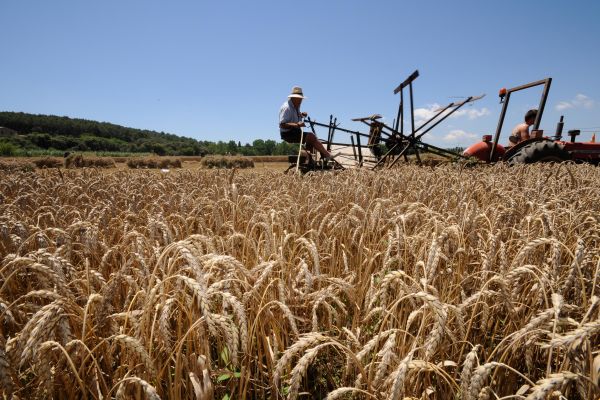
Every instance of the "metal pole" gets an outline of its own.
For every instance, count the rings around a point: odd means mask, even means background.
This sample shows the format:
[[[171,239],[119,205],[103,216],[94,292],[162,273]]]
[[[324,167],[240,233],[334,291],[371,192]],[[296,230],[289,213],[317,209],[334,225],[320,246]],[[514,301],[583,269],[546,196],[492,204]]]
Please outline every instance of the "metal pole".
[[[337,117],[333,119],[333,124],[331,132],[331,141],[333,141],[336,128],[337,128]],[[328,150],[329,152],[329,149]]]
[[[411,126],[412,132],[411,136],[413,136],[414,138],[415,133],[414,116],[414,112],[413,95],[412,80],[411,83],[409,85],[410,96],[411,114]]]
[[[403,132],[403,115],[404,117],[403,108],[403,89],[407,86],[412,85],[412,83],[419,76],[419,72],[420,71],[416,70],[407,78],[394,90],[394,94],[400,93],[400,97],[401,97],[398,115],[398,117],[394,126],[395,130],[398,131],[398,126],[400,126],[400,132],[404,133]],[[412,86],[411,87],[411,98],[412,96]]]
[[[400,115],[400,133],[403,134],[403,92],[402,90],[400,94],[401,98],[401,107],[402,107]],[[397,127],[396,125],[396,131],[398,131]]]
[[[398,147],[398,143],[396,143],[392,148],[388,150],[388,152],[384,154],[374,167],[372,168],[373,170],[380,165],[385,162],[386,158]]]
[[[367,137],[370,135],[361,132],[342,128],[336,125],[335,130],[351,134],[358,134],[365,137]],[[323,127],[328,127],[328,125],[320,123],[316,121],[311,121],[311,125]],[[337,119],[334,120],[337,121]]]
[[[491,149],[489,158],[489,162],[492,162],[493,158],[495,154],[495,150],[498,143],[503,124],[505,117],[510,97],[511,92],[507,92],[506,96],[504,100],[503,106],[498,124],[494,138],[493,144]]]
[[[418,165],[422,165],[422,162],[419,153],[418,148],[417,146],[413,146],[413,151],[414,149],[416,160],[417,158]]]
[[[304,133],[302,128],[300,128],[301,130],[301,139],[299,145],[299,149],[296,166],[296,173],[298,173],[299,172],[300,156],[301,158],[303,140],[304,138]]]
[[[397,158],[392,161],[392,162],[388,167],[388,169],[392,168],[397,162],[400,158],[401,156],[405,157],[407,155],[405,154],[410,145],[410,143],[408,143],[403,149],[397,157]]]
[[[360,135],[357,135],[357,145],[359,161],[359,167],[362,167],[363,161],[361,144],[360,137]]]
[[[331,133],[332,127],[331,128],[333,116],[331,114],[330,116],[329,127],[328,131],[327,142],[327,151],[330,152],[331,146],[330,142],[332,141],[331,137]]]
[[[551,87],[552,78],[547,78],[545,83],[536,118],[534,125],[533,130],[538,130],[541,122],[543,113],[545,108],[545,104],[549,93],[550,85]]]
[[[398,109],[397,115],[394,126],[395,126],[395,129],[398,130],[398,124],[400,123],[400,119],[402,115],[403,103],[403,91],[401,88],[400,93],[400,101]]]
[[[416,132],[420,131],[420,130],[431,122],[453,105],[455,104],[453,103],[449,103],[445,108],[441,110],[435,115],[431,118],[418,127],[415,131]],[[450,114],[454,112],[455,110],[450,113]]]
[[[440,148],[436,146],[428,144],[422,144],[423,148],[423,150],[431,152],[435,154],[442,155],[446,157],[454,156],[457,157],[464,158],[468,158],[461,154],[450,151],[446,149]],[[433,149],[434,151],[431,150]],[[445,154],[440,154],[443,153]]]
[[[529,83],[512,88],[507,91],[510,92],[514,92],[526,89],[548,83],[548,81],[551,81],[551,78],[547,78],[541,80]]]
[[[469,98],[461,103],[449,113],[439,120],[434,124],[426,130],[418,135],[416,137],[417,141],[419,139],[428,132],[434,128],[455,112],[458,110],[468,102],[470,98]],[[421,128],[422,127],[418,128],[421,129]]]
[[[346,147],[351,147],[351,144],[338,142],[333,141],[332,144],[332,145]],[[321,142],[324,143],[326,142]]]

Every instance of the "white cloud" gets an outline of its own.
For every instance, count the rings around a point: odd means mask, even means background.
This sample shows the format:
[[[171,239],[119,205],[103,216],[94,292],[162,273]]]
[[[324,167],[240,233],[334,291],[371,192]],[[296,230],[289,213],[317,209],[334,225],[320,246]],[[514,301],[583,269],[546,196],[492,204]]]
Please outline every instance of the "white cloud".
[[[417,108],[414,110],[415,122],[416,125],[419,126],[437,114],[442,107],[439,103],[434,103],[422,108]],[[490,111],[485,107],[480,109],[472,108],[462,108],[452,114],[449,118],[455,118],[466,117],[470,120],[472,120],[489,115]],[[446,112],[437,118],[442,118],[444,115],[450,113],[447,110]]]
[[[461,109],[455,112],[451,117],[452,118],[459,117],[465,115],[471,120],[486,116],[490,114],[490,111],[486,108],[485,107],[481,109],[469,108],[471,109]]]
[[[565,101],[561,101],[555,107],[557,111],[561,111],[575,107],[569,102]]]
[[[462,130],[453,130],[443,137],[443,140],[449,142],[453,142],[462,140],[467,139],[472,139],[476,138],[476,135],[472,133],[466,132]]]
[[[587,109],[592,109],[595,103],[594,100],[585,95],[581,94],[577,94],[575,98],[574,103],[576,106],[582,106]]]
[[[436,114],[436,110],[440,108],[440,104],[434,103],[425,108],[417,108],[414,110],[414,114],[417,125],[419,125],[427,120],[431,118]]]
[[[595,101],[589,97],[583,94],[577,94],[574,99],[567,101],[560,101],[555,107],[557,111],[562,111],[567,109],[578,108],[592,109],[595,105]]]

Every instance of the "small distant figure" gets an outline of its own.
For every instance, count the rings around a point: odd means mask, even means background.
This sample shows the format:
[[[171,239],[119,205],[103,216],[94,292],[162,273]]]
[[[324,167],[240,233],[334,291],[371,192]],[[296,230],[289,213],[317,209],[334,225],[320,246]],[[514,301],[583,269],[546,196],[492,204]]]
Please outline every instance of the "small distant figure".
[[[288,100],[281,106],[279,114],[279,126],[281,139],[289,143],[300,143],[303,135],[303,141],[306,145],[307,150],[316,149],[321,154],[322,158],[329,161],[333,159],[332,155],[328,152],[324,146],[312,132],[308,132],[302,133],[302,128],[306,126],[302,119],[307,116],[307,112],[301,112],[300,107],[304,98],[302,89],[299,87],[293,87],[291,94],[288,96]]]
[[[525,114],[524,121],[526,122],[517,125],[513,130],[509,139],[510,144],[515,145],[523,141],[530,139],[529,127],[534,124],[537,116],[538,110],[536,109],[531,109]]]

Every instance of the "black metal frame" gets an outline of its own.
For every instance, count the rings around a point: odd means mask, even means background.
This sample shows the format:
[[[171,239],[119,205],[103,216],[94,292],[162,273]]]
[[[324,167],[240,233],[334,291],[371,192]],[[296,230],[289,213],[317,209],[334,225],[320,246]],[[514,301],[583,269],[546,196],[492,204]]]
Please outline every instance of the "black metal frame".
[[[407,152],[412,149],[418,162],[421,162],[419,151],[427,151],[447,157],[451,157],[466,158],[460,154],[421,142],[421,138],[447,118],[466,104],[480,99],[485,95],[477,96],[471,96],[462,101],[449,103],[446,107],[439,109],[435,115],[415,129],[414,118],[414,104],[413,81],[420,76],[418,70],[415,70],[407,79],[394,89],[394,94],[400,93],[400,101],[394,129],[384,124],[383,125],[388,131],[389,135],[396,139],[394,144],[384,156],[380,159],[375,168],[385,163],[390,156],[396,156],[388,167],[392,167],[399,159],[403,158],[407,160]],[[410,107],[411,131],[409,135],[404,133],[404,88],[409,87]],[[395,153],[398,146],[403,146],[401,151],[396,155]]]
[[[507,89],[505,94],[501,94],[501,101],[503,104],[493,142],[488,161],[491,162],[494,158],[496,146],[497,146],[502,129],[511,94],[515,92],[542,85],[544,85],[535,122],[532,130],[538,130],[541,122],[546,102],[549,92],[552,80],[552,78],[547,78],[545,79],[518,86],[510,89]]]
[[[483,96],[471,96],[462,101],[450,103],[446,107],[439,109],[435,115],[415,129],[414,126],[414,111],[411,106],[411,122],[413,125],[410,135],[405,135],[401,132],[393,131],[393,133],[399,135],[401,140],[397,141],[395,145],[381,158],[380,163],[383,163],[388,156],[393,154],[398,146],[404,146],[389,166],[390,167],[394,166],[400,158],[406,155],[408,151],[412,149],[418,161],[420,162],[419,150],[433,152],[432,149],[435,150],[435,153],[446,157],[451,157],[466,158],[461,154],[457,153],[422,142],[421,138],[446,119],[461,108],[466,104],[480,99]]]
[[[394,94],[400,93],[400,102],[394,128],[397,132],[400,124],[400,128],[399,132],[403,133],[403,118],[404,114],[403,110],[404,106],[404,101],[403,90],[406,86],[410,86],[409,87],[411,110],[411,119],[413,130],[414,128],[414,111],[413,94],[412,83],[419,75],[418,69],[416,70],[407,78],[394,90]]]
[[[429,152],[449,158],[467,158],[461,154],[425,143],[421,139],[426,134],[466,104],[480,99],[485,95],[477,96],[471,96],[461,101],[453,102],[436,111],[435,115],[423,123],[419,127],[415,127],[413,81],[420,76],[417,69],[410,76],[394,89],[394,94],[400,94],[400,101],[397,116],[393,124],[389,126],[378,120],[381,116],[375,115],[368,117],[352,119],[355,121],[360,121],[371,128],[375,123],[381,129],[380,134],[388,146],[388,150],[385,154],[378,158],[376,163],[371,169],[375,169],[387,163],[389,168],[393,167],[401,157],[407,161],[410,149],[415,154],[417,161],[421,164],[420,152]],[[320,123],[307,117],[308,122],[314,134],[316,126],[323,127],[328,129],[326,147],[329,152],[332,145],[352,147],[354,159],[361,168],[364,164],[365,158],[362,152],[361,136],[369,140],[370,135],[354,130],[341,128],[334,117],[330,115],[328,124]],[[404,90],[407,86],[409,88],[411,132],[404,134]],[[336,131],[350,134],[350,144],[333,142]]]

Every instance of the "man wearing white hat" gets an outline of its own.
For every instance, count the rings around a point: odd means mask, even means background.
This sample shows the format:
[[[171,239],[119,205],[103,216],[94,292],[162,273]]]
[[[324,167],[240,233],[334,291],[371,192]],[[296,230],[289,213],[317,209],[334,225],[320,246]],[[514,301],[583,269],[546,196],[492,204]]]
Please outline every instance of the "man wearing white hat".
[[[323,159],[331,160],[332,156],[318,139],[315,134],[308,132],[302,133],[302,129],[305,125],[303,119],[308,114],[300,111],[300,106],[304,97],[301,87],[293,87],[291,94],[288,96],[288,100],[281,106],[279,114],[279,123],[281,139],[289,143],[300,143],[301,139],[306,144],[308,150],[315,148],[321,155]]]

